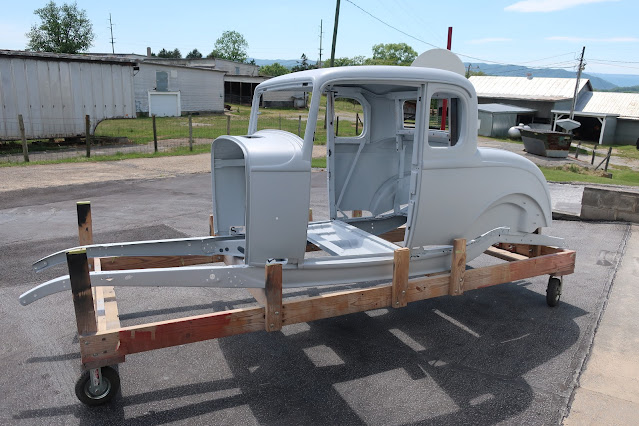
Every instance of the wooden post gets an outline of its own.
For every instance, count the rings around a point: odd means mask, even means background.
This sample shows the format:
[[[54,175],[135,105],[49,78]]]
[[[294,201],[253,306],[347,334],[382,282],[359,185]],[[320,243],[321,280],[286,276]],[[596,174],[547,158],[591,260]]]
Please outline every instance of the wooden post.
[[[595,156],[596,152],[596,143],[593,147],[591,163],[591,165],[594,165]]]
[[[450,278],[449,283],[449,295],[455,296],[463,294],[464,288],[464,278],[466,266],[466,239],[455,239],[453,242],[453,247]]]
[[[90,201],[77,202],[77,214],[78,228],[79,244],[82,246],[94,244],[93,243],[92,222],[91,207]],[[94,270],[94,264],[93,259],[89,259],[88,262],[90,270]]]
[[[336,117],[335,135],[335,136],[339,136],[339,116]]]
[[[89,115],[85,115],[85,129],[86,151],[86,157],[90,159],[91,153],[91,126],[90,117]]]
[[[188,117],[189,133],[189,147],[190,151],[193,151],[193,135],[192,120],[192,116],[190,113]]]
[[[156,116],[154,113],[152,116],[153,140],[154,140],[154,152],[158,152],[157,134],[156,127]]]
[[[313,220],[313,212],[311,208],[309,208],[308,217],[308,222],[312,222]]]
[[[410,254],[409,248],[403,247],[395,250],[394,257],[392,287],[391,293],[392,295],[392,307],[397,308],[405,307],[407,304],[406,293],[408,285]]]
[[[578,143],[575,155],[575,159],[578,159],[579,152],[581,145],[581,141],[578,142],[580,143]]]
[[[213,214],[210,214],[209,219],[209,235],[211,236],[215,236],[214,225],[214,218]]]
[[[302,117],[300,114],[298,117],[298,136],[301,137],[301,127]]]
[[[609,163],[610,159],[612,150],[612,146],[610,146],[608,151],[605,164],[604,170],[606,173],[609,165]]]
[[[24,160],[25,162],[29,162],[28,145],[27,146],[26,133],[23,118],[22,114],[18,115],[19,127],[20,132],[21,136],[23,152]]]
[[[89,273],[86,251],[85,249],[69,251],[66,256],[72,292],[77,324],[78,334],[82,336],[88,334],[97,332],[97,325],[94,307],[94,303]]]
[[[362,217],[362,210],[353,210],[352,215],[353,218],[358,218]]]
[[[229,135],[231,134],[231,117],[232,116],[228,115],[226,117],[226,134]],[[238,108],[238,112],[239,114],[239,110]]]
[[[358,136],[359,134],[359,114],[357,111],[356,115],[355,132],[355,136]]]
[[[537,257],[541,255],[541,247],[543,246],[537,245],[531,247],[530,257]],[[540,235],[542,231],[542,228],[537,228],[534,232],[535,234],[539,234]]]
[[[265,283],[266,305],[264,308],[265,312],[265,328],[268,332],[281,330],[282,324],[282,264],[278,263],[274,263],[272,264],[267,264],[265,268]]]

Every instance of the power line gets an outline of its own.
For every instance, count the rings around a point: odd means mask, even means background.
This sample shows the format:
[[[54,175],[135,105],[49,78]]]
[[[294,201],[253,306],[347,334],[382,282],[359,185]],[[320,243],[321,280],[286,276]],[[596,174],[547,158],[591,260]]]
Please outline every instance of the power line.
[[[351,0],[345,0],[349,3],[374,19],[378,21],[384,25],[402,34],[415,40],[435,48],[441,48],[441,47],[414,36],[388,23],[374,15],[355,3]],[[460,56],[472,59],[486,63],[489,63],[501,65],[521,65],[519,64],[512,64],[485,59],[472,56],[468,55],[458,52],[452,52]],[[550,58],[544,58],[525,62],[524,63],[536,62]],[[552,58],[558,56],[562,56],[570,53],[549,57]]]

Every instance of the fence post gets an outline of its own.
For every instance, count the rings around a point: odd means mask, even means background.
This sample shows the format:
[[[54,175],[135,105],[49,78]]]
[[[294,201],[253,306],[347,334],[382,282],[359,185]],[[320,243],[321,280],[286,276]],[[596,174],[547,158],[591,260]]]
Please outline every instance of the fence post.
[[[89,115],[85,115],[85,130],[86,152],[86,157],[90,159],[91,153],[91,137],[90,132],[91,128],[90,117]]]
[[[25,128],[23,118],[22,114],[18,115],[19,124],[19,128],[21,136],[23,152],[24,160],[25,162],[29,162],[28,146],[27,144]]]
[[[594,165],[595,156],[596,152],[596,148],[597,146],[596,143],[593,147],[591,163],[591,165]]]
[[[189,133],[189,147],[190,151],[193,151],[193,137],[192,120],[192,116],[190,113],[188,117]]]
[[[612,150],[612,146],[610,147],[609,148],[608,153],[606,159],[605,168],[604,166],[604,170],[606,173],[609,165],[609,163],[610,159]]]
[[[339,116],[337,116],[336,119],[335,136],[339,136]]]
[[[300,114],[298,117],[298,136],[301,137],[301,121],[302,117]]]
[[[358,136],[359,134],[359,114],[357,111],[356,115],[355,132],[355,136]]]
[[[154,143],[154,152],[158,152],[157,134],[156,127],[156,115],[154,114],[153,113],[152,118],[153,135]]]
[[[230,135],[231,123],[231,117],[232,116],[228,115],[226,117],[226,129],[227,135]]]
[[[581,145],[581,141],[578,142],[580,143],[578,143],[575,155],[575,159],[578,159],[579,152]]]

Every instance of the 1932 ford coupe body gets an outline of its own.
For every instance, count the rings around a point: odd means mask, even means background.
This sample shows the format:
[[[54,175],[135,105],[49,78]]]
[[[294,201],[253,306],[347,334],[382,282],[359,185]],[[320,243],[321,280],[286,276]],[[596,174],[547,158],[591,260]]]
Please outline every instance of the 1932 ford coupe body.
[[[310,70],[274,78],[260,84],[255,91],[248,132],[246,136],[222,136],[213,141],[211,160],[215,236],[86,246],[87,256],[225,255],[236,260],[231,264],[90,273],[93,285],[128,286],[192,286],[264,288],[264,265],[275,261],[283,264],[283,287],[316,286],[391,278],[395,245],[381,238],[380,234],[404,226],[403,246],[410,248],[410,276],[449,270],[453,239],[466,238],[468,261],[498,242],[561,246],[561,239],[535,234],[537,229],[551,225],[551,205],[547,184],[540,170],[531,161],[507,151],[477,148],[477,96],[472,85],[463,76],[447,71],[421,67],[365,66]],[[263,95],[279,92],[304,92],[311,95],[307,124],[303,137],[280,130],[261,130],[259,111]],[[326,113],[329,220],[309,222],[312,153],[316,132],[315,124]],[[335,99],[346,98],[362,105],[363,128],[358,135],[347,137],[335,135]],[[69,287],[69,277],[63,275],[21,295],[23,305]],[[36,271],[64,262],[67,249],[36,262]],[[429,124],[443,104],[448,106],[445,128],[430,129]],[[320,248],[325,256],[306,256],[308,242]],[[353,210],[363,211],[362,218],[348,214]],[[321,97],[326,96],[326,112],[321,107]],[[408,121],[407,108],[412,111]]]

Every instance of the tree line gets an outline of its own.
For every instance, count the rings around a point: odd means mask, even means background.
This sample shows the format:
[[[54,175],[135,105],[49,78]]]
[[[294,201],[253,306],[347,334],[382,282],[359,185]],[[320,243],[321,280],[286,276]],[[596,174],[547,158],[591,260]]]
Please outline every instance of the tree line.
[[[28,41],[27,50],[71,54],[85,52],[91,47],[95,37],[91,23],[87,17],[86,11],[78,8],[76,3],[57,6],[55,2],[51,0],[43,8],[37,9],[33,12],[42,22],[33,26],[27,34]],[[372,46],[372,56],[368,58],[361,56],[335,58],[334,66],[365,65],[410,65],[417,55],[416,51],[406,43],[381,43]],[[247,55],[248,43],[242,34],[236,31],[224,31],[214,44],[213,49],[206,57],[224,59],[237,62],[247,62]],[[303,52],[296,66],[290,69],[276,62],[260,68],[260,74],[272,76],[282,75],[287,73],[317,68],[317,64],[310,63],[307,57]],[[182,54],[178,48],[170,49],[163,48],[158,52],[151,55],[159,58],[182,59]],[[186,54],[186,59],[202,59],[203,54],[195,48]],[[247,63],[255,63],[253,59]]]

